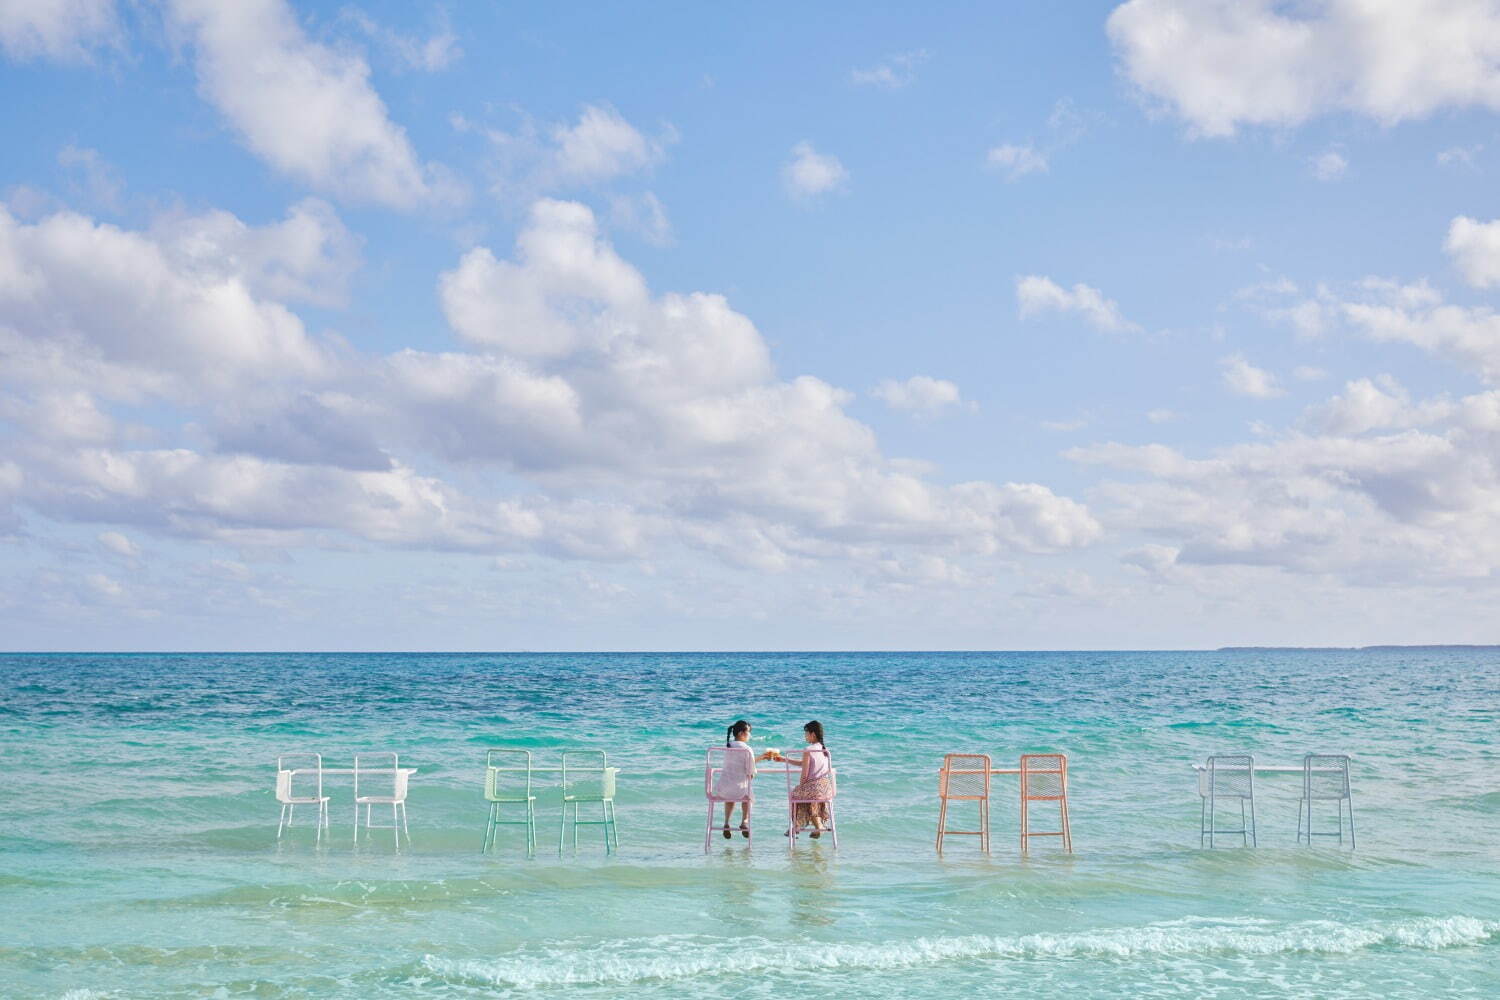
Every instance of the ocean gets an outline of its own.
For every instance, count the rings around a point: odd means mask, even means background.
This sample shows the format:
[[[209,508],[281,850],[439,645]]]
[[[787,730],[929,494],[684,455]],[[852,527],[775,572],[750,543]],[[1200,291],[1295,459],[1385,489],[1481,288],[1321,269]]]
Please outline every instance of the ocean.
[[[0,654],[0,752],[9,786],[0,821],[0,996],[21,998],[918,997],[950,996],[1427,998],[1500,996],[1500,654],[1492,650],[1395,650],[1064,653],[256,654]],[[821,720],[839,773],[840,846],[803,840],[792,854],[781,834],[780,776],[762,777],[756,839],[703,842],[703,752],[740,716],[754,723],[754,745],[796,748],[804,721]],[[1248,751],[1263,763],[1297,764],[1304,752],[1350,753],[1358,848],[1296,845],[1298,777],[1257,779],[1258,848],[1200,849],[1194,761]],[[484,748],[522,746],[552,765],[562,748],[603,749],[619,769],[619,852],[606,855],[599,827],[584,828],[578,852],[556,850],[560,806],[545,776],[538,786],[539,851],[527,858],[518,827],[502,827],[495,852],[482,856]],[[1015,778],[995,778],[992,854],[965,837],[935,853],[936,772],[945,751],[988,752],[1004,768],[1028,751],[1068,753],[1074,855],[1039,841],[1025,860],[1019,854]],[[415,773],[409,799],[411,845],[395,849],[389,830],[354,845],[348,779],[328,777],[333,830],[319,847],[308,824],[277,840],[273,758],[289,750],[320,750],[328,767],[348,766],[356,750],[395,750]]]

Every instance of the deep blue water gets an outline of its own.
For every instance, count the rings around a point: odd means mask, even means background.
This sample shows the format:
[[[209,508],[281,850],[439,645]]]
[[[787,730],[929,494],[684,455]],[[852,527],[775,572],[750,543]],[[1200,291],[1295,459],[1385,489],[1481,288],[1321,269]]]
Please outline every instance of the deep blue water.
[[[1017,990],[1070,997],[1500,996],[1499,656],[1488,650],[1193,653],[0,655],[0,751],[13,785],[0,830],[0,995],[22,997],[728,996],[909,996]],[[839,772],[841,845],[805,843],[790,855],[775,823],[780,779],[761,778],[758,839],[703,846],[702,753],[736,717],[751,719],[759,745],[792,748],[806,719],[823,721]],[[608,856],[591,828],[578,852],[558,855],[556,790],[540,789],[541,851],[528,859],[512,826],[493,855],[481,856],[483,750],[491,745],[525,747],[550,764],[562,747],[605,749],[621,771],[618,805],[622,851]],[[1268,763],[1296,763],[1305,751],[1351,753],[1359,849],[1295,846],[1297,778],[1258,781],[1259,849],[1199,849],[1199,804],[1191,764],[1210,753],[1241,751]],[[1019,858],[1013,778],[996,778],[991,856],[964,842],[935,854],[936,767],[945,751],[990,752],[1002,766],[1028,751],[1069,754],[1075,855],[1047,846]],[[307,748],[344,767],[355,751],[393,749],[416,768],[409,804],[412,844],[351,843],[348,782],[331,777],[333,835],[318,847],[305,827],[277,842],[272,762],[277,752]]]

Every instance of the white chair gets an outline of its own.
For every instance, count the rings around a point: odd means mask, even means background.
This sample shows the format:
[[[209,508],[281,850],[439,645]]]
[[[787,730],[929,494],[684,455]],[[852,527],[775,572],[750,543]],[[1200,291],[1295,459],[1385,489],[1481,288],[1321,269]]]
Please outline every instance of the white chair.
[[[1298,843],[1302,842],[1304,834],[1310,847],[1314,836],[1337,837],[1341,846],[1343,842],[1343,807],[1345,802],[1349,803],[1348,817],[1351,850],[1355,847],[1355,835],[1349,775],[1350,758],[1346,755],[1329,755],[1305,754],[1303,764],[1303,787],[1299,810]],[[1312,804],[1318,801],[1335,801],[1338,806],[1338,830],[1334,832],[1313,832],[1312,827]],[[1305,833],[1303,826],[1304,817],[1306,821]]]
[[[1200,798],[1200,848],[1206,836],[1208,848],[1214,847],[1215,834],[1242,835],[1242,846],[1256,846],[1255,818],[1253,785],[1254,767],[1253,755],[1214,755],[1207,758],[1207,765],[1198,771]],[[1237,800],[1240,807],[1240,827],[1236,829],[1218,829],[1216,821],[1216,804],[1220,799]],[[1246,809],[1247,802],[1249,810],[1247,818]]]
[[[284,829],[292,826],[295,805],[316,805],[318,809],[316,841],[320,842],[322,832],[328,825],[328,809],[329,797],[323,795],[322,782],[323,773],[321,755],[317,753],[293,753],[279,755],[277,759],[276,796],[281,808],[277,834],[278,841]],[[313,785],[312,794],[297,794],[298,777],[304,778],[302,785],[307,783],[306,776],[311,772]]]
[[[358,840],[359,820],[359,805],[365,805],[365,830],[393,828],[398,849],[403,832],[409,845],[410,839],[406,824],[406,803],[409,773],[399,768],[398,755],[393,752],[356,754],[354,761],[355,839]],[[388,827],[371,823],[371,814],[373,805],[390,805],[392,810],[392,824]],[[362,780],[368,789],[373,784],[376,792],[361,794]]]
[[[708,815],[705,833],[704,852],[709,852],[714,827],[716,806],[725,803],[742,805],[747,840],[751,834],[750,808],[754,803],[753,784],[748,784],[746,795],[721,796],[718,786],[718,776],[723,772],[727,762],[737,760],[737,774],[750,774],[754,769],[754,754],[750,749],[742,747],[710,747],[707,751],[707,757],[704,776],[705,793],[708,803]]]

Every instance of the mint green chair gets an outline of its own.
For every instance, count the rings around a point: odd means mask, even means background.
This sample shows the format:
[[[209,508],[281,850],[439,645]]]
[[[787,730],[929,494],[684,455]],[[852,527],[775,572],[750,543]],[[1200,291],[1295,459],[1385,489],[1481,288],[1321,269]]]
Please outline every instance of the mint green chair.
[[[573,806],[573,848],[578,848],[578,825],[602,825],[606,851],[617,850],[619,845],[613,800],[618,769],[608,766],[605,752],[572,750],[562,752],[562,795],[563,813],[559,836],[559,852],[562,852],[568,824],[568,806]],[[601,807],[601,818],[597,820],[580,820],[579,805],[585,803],[599,803]]]
[[[481,853],[487,852],[493,846],[497,825],[526,825],[526,847],[528,855],[534,853],[536,845],[535,814],[535,796],[532,792],[532,767],[530,750],[491,749],[486,751],[486,767],[484,796],[489,805],[489,815]],[[525,818],[501,819],[501,805],[525,805]]]

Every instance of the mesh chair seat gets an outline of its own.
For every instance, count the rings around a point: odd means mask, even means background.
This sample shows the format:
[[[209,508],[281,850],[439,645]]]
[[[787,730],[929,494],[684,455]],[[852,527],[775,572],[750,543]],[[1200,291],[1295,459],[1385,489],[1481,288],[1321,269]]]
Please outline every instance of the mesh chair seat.
[[[1214,847],[1216,834],[1241,835],[1243,846],[1257,846],[1254,804],[1254,756],[1249,754],[1221,754],[1208,757],[1206,766],[1199,771],[1198,789],[1200,796],[1200,848],[1206,843],[1210,848]],[[1240,827],[1236,829],[1219,829],[1217,822],[1217,803],[1218,799],[1229,799],[1240,805]]]
[[[989,801],[992,764],[988,754],[945,754],[940,774],[939,789],[940,805],[937,836],[937,850],[941,853],[946,835],[979,836],[980,849],[987,852],[989,848]],[[949,803],[954,801],[973,801],[978,803],[978,830],[950,829],[947,824]]]
[[[488,804],[488,816],[481,852],[486,852],[494,845],[497,827],[501,825],[523,825],[525,829],[525,843],[528,856],[534,853],[536,845],[535,816],[535,796],[532,792],[532,760],[530,751],[522,749],[491,749],[486,751],[485,765],[484,798]],[[525,815],[517,819],[501,819],[501,805],[525,806]]]
[[[1351,849],[1356,845],[1349,775],[1350,758],[1346,755],[1328,754],[1305,754],[1303,761],[1303,786],[1298,819],[1298,841],[1302,842],[1304,836],[1309,847],[1314,836],[1337,837],[1342,846],[1344,823],[1344,803],[1349,802],[1348,821]],[[1338,831],[1313,831],[1313,802],[1337,802]]]
[[[1020,758],[1020,834],[1022,854],[1029,853],[1029,840],[1034,837],[1060,837],[1065,851],[1072,852],[1067,792],[1067,757],[1063,754],[1026,754]],[[1031,831],[1029,824],[1029,804],[1033,802],[1057,802],[1059,810],[1060,829],[1056,831]]]

